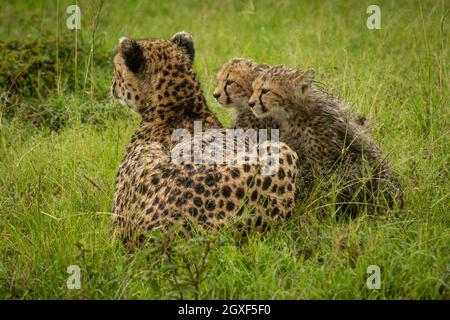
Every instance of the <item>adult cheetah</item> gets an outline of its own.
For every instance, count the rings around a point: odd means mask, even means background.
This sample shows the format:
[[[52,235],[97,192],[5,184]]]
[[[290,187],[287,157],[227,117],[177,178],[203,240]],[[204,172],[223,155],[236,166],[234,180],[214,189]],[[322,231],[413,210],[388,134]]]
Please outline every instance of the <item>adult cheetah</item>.
[[[337,171],[342,177],[338,201],[343,203],[354,202],[362,202],[376,205],[380,204],[379,199],[385,197],[382,205],[387,204],[390,208],[396,203],[401,207],[403,202],[402,195],[397,177],[392,171],[386,158],[382,156],[381,151],[369,134],[353,121],[347,110],[337,98],[326,93],[314,83],[315,72],[311,69],[304,72],[278,65],[263,72],[253,81],[253,93],[248,103],[259,118],[271,117],[280,122],[281,140],[287,144],[298,153],[301,163],[307,167],[305,172],[317,172],[324,177]],[[357,209],[351,205],[350,209]]]
[[[236,224],[243,230],[265,230],[270,223],[283,221],[292,214],[297,174],[297,154],[283,143],[278,144],[279,166],[275,175],[263,175],[264,164],[253,162],[245,156],[243,161],[215,163],[177,163],[171,157],[172,151],[179,145],[172,138],[175,131],[184,131],[193,135],[199,133],[194,131],[196,123],[200,122],[203,130],[216,129],[224,131],[215,115],[209,110],[192,66],[195,52],[192,38],[189,34],[182,32],[176,34],[168,40],[156,39],[135,41],[124,37],[119,40],[118,51],[114,58],[114,76],[111,89],[113,98],[128,106],[142,117],[142,121],[131,139],[117,174],[112,209],[115,233],[130,249],[141,243],[147,230],[159,230],[169,236],[177,232],[188,235],[192,226],[216,229],[230,221],[247,216]],[[245,208],[249,208],[250,214],[244,215]],[[234,143],[241,139],[235,136]]]

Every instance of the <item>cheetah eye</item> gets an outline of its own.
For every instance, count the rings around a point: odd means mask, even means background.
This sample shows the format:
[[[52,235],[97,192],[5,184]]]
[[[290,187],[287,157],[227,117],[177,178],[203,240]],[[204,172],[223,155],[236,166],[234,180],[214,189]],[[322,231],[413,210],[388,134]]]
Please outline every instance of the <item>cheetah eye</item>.
[[[265,88],[266,89],[262,89],[261,93],[262,91],[262,94],[267,94],[269,91],[269,89]]]
[[[226,83],[228,85],[230,85],[234,83],[234,81],[232,80],[227,80]]]

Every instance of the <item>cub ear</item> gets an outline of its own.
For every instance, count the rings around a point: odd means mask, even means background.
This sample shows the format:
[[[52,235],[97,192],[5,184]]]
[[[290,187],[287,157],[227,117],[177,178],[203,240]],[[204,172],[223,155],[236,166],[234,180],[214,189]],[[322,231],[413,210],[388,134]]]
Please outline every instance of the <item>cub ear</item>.
[[[270,67],[269,65],[262,63],[258,64],[256,64],[255,68],[254,66],[254,71],[258,73],[260,73],[264,71],[269,69]]]
[[[314,81],[315,77],[315,70],[313,69],[307,69],[302,75],[306,82],[312,83]]]
[[[301,88],[302,95],[303,94],[304,94],[306,90],[310,88],[312,83],[314,82],[315,76],[315,70],[313,69],[309,69],[299,75],[297,79],[297,86]]]
[[[182,31],[184,32],[179,32],[173,35],[173,36],[168,40],[175,44],[179,47],[183,49],[189,57],[192,63],[194,60],[195,52],[193,39],[191,35],[189,33]]]
[[[139,44],[135,41],[125,37],[120,37],[119,42],[118,49],[119,53],[123,58],[127,67],[134,73],[137,73],[143,65],[145,61],[142,49]]]

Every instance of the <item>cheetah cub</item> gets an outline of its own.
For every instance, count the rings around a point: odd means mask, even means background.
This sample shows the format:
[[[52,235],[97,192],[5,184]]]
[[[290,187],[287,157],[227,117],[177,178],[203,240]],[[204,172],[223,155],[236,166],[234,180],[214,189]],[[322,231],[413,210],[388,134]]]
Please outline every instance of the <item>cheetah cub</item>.
[[[230,108],[235,110],[235,121],[232,128],[244,128],[242,129],[256,128],[260,129],[267,128],[278,128],[279,124],[273,117],[257,118],[249,106],[248,101],[253,92],[252,83],[259,74],[270,68],[268,64],[259,64],[247,58],[233,58],[219,69],[217,76],[217,86],[213,94],[218,103],[225,108]],[[365,129],[369,129],[368,120],[363,116],[355,114],[351,111],[349,107],[339,104],[339,108],[345,108],[345,112],[348,112],[351,118],[356,124],[361,126]]]
[[[260,119],[271,117],[280,123],[280,139],[289,145],[298,154],[301,164],[305,167],[304,174],[315,173],[313,180],[319,175],[327,177],[332,173],[337,173],[342,178],[339,188],[338,202],[347,203],[362,202],[371,204],[382,196],[386,201],[382,205],[386,204],[391,208],[396,202],[401,208],[403,201],[399,183],[396,176],[391,170],[388,162],[370,136],[354,119],[342,102],[326,93],[314,83],[315,73],[312,69],[303,72],[279,65],[263,71],[253,82],[253,93],[248,104]],[[351,211],[355,208],[350,206]]]
[[[262,71],[266,70],[270,67],[265,64],[258,64],[250,59],[242,58],[234,58],[222,66],[217,73],[217,86],[214,91],[213,95],[219,104],[226,108],[234,109],[235,113],[235,120],[232,128],[253,129],[278,128],[278,123],[269,117],[262,119],[257,118],[249,106],[248,101],[252,93],[252,82]]]

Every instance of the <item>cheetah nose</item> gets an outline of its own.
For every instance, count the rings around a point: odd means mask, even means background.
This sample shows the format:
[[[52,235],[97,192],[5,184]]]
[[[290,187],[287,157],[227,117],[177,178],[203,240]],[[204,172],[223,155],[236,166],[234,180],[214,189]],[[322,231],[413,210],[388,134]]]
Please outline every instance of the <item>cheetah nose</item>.
[[[253,101],[249,101],[249,105],[252,109],[255,105],[255,102]]]
[[[213,93],[214,98],[218,99],[220,97],[220,93],[216,92],[217,93]]]

